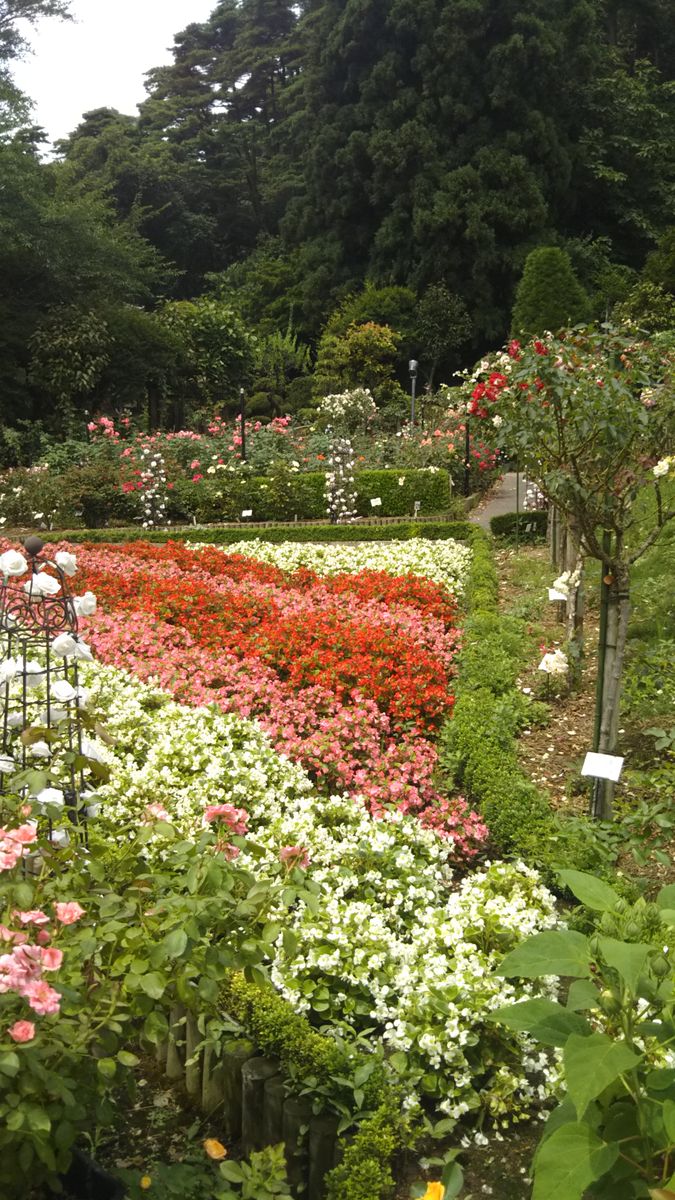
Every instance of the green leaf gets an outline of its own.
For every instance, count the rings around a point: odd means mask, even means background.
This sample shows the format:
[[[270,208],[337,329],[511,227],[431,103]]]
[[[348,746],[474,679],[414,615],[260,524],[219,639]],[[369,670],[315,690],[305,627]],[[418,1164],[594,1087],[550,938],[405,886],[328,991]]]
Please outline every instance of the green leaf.
[[[614,1040],[604,1034],[594,1033],[589,1037],[581,1037],[575,1034],[570,1037],[563,1051],[563,1058],[568,1092],[575,1106],[578,1118],[582,1117],[591,1100],[598,1096],[611,1084],[640,1061],[641,1056],[637,1055],[623,1042]]]
[[[464,1178],[462,1169],[457,1162],[452,1162],[446,1166],[442,1173],[441,1180],[445,1188],[443,1200],[452,1200],[459,1195],[463,1186]]]
[[[159,999],[163,996],[166,986],[166,981],[164,977],[157,972],[151,972],[140,977],[139,984],[142,991],[154,999]]]
[[[671,1146],[675,1144],[675,1101],[668,1099],[663,1106],[663,1120],[667,1135]]]
[[[574,1123],[560,1126],[540,1147],[535,1158],[535,1173],[532,1200],[581,1200],[588,1186],[611,1169],[619,1154],[619,1145],[605,1143],[586,1125]]]
[[[408,1062],[407,1055],[402,1051],[397,1051],[392,1054],[388,1060],[394,1069],[399,1074],[403,1074],[407,1071]]]
[[[675,884],[670,884],[662,888],[659,892],[656,898],[656,903],[660,909],[675,909]]]
[[[598,1002],[599,990],[592,981],[584,979],[580,979],[572,982],[569,989],[566,1007],[571,1011],[577,1012],[598,1007]]]
[[[239,1164],[233,1161],[221,1162],[219,1169],[222,1176],[227,1180],[231,1182],[240,1182],[243,1178],[243,1173]]]
[[[573,870],[562,870],[557,873],[564,884],[582,904],[591,909],[602,912],[613,910],[619,898],[616,892],[604,881],[593,876]]]
[[[288,958],[292,958],[296,955],[299,943],[297,935],[292,930],[285,928],[282,935],[283,949],[285,954]]]
[[[653,948],[647,944],[633,943],[627,943],[610,937],[600,937],[600,943],[602,954],[608,965],[617,971],[628,988],[635,994],[640,976],[644,971],[648,956],[652,953]]]
[[[571,1034],[588,1035],[592,1032],[591,1028],[583,1017],[551,1000],[544,998],[534,998],[523,1002],[501,1007],[490,1014],[488,1019],[504,1024],[507,1028],[521,1032],[527,1032],[545,1045],[562,1047]]]
[[[117,1059],[123,1066],[132,1068],[138,1065],[140,1061],[136,1055],[124,1050],[120,1050],[117,1054]]]
[[[177,928],[173,930],[163,939],[162,944],[166,957],[175,958],[182,956],[187,946],[188,939],[187,934],[183,928]]]
[[[103,1058],[97,1061],[97,1069],[101,1076],[106,1079],[112,1079],[116,1073],[116,1067],[117,1065],[114,1059],[110,1058]]]
[[[588,939],[576,931],[560,930],[550,930],[534,935],[507,955],[495,973],[507,977],[536,978],[545,975],[555,975],[587,978],[590,974],[589,960],[590,956]]]
[[[5,1075],[12,1077],[16,1076],[20,1068],[20,1063],[18,1055],[14,1051],[10,1051],[0,1054],[0,1072]]]

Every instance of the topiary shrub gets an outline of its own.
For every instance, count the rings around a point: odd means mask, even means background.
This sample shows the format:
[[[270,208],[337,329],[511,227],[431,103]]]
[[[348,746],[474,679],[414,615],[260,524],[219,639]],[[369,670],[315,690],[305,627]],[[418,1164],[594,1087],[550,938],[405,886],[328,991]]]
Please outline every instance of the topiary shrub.
[[[583,322],[590,318],[591,310],[589,298],[577,279],[568,254],[558,247],[538,247],[530,253],[526,260],[522,276],[518,285],[512,316],[512,332],[516,335],[538,335],[548,330],[555,332],[565,327]]]

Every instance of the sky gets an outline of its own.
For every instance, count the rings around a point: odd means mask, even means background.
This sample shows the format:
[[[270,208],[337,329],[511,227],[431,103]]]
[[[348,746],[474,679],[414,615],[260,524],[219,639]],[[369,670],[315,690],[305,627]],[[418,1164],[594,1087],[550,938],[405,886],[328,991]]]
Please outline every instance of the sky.
[[[12,69],[16,83],[35,103],[33,119],[47,130],[52,141],[66,135],[77,126],[83,112],[100,107],[111,107],[133,115],[137,104],[145,98],[144,73],[154,67],[170,61],[173,36],[192,22],[205,20],[215,8],[216,0],[72,0],[71,9],[75,22],[44,20],[34,29],[24,31],[34,51]]]

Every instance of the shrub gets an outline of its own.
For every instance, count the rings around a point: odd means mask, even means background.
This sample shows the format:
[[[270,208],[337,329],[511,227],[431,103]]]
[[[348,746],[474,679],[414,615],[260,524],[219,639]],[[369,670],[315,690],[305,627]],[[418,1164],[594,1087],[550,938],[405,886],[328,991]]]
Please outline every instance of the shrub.
[[[223,1006],[242,1026],[263,1054],[277,1057],[283,1070],[293,1077],[314,1076],[321,1081],[344,1067],[344,1057],[333,1040],[323,1036],[313,1029],[306,1017],[297,1013],[288,1001],[272,988],[249,982],[241,973],[234,973],[227,979],[222,992]]]
[[[539,247],[528,255],[517,290],[512,317],[512,329],[515,334],[542,334],[545,330],[555,331],[587,320],[590,314],[590,303],[587,295],[576,277],[568,254],[558,247]]]
[[[545,540],[547,531],[548,514],[544,511],[531,511],[533,512],[507,513],[492,517],[490,523],[490,529],[493,535],[504,540],[515,541],[517,532],[520,541],[533,543]]]
[[[322,543],[406,540],[417,538],[436,540],[451,539],[470,542],[478,531],[477,527],[465,521],[458,520],[444,522],[396,523],[381,525],[359,525],[341,526],[319,525],[301,526],[294,524],[277,526],[273,528],[225,528],[214,526],[205,531],[190,526],[150,531],[133,527],[98,530],[75,529],[45,533],[44,540],[50,542],[62,540],[84,543],[122,543],[139,541],[164,544],[168,539],[200,543],[205,540],[214,545],[232,545],[258,538],[271,543],[292,542],[318,542]]]
[[[384,1200],[393,1194],[394,1180],[390,1164],[399,1144],[400,1112],[397,1104],[390,1100],[382,1104],[373,1115],[362,1123],[354,1139],[345,1151],[342,1163],[327,1175],[326,1200]]]

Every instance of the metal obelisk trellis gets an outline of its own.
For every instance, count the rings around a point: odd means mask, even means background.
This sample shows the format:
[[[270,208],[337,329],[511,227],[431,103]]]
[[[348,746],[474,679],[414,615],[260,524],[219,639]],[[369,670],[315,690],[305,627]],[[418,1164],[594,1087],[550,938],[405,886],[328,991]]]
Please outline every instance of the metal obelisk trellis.
[[[83,774],[82,711],[85,696],[79,680],[78,658],[89,657],[88,648],[79,642],[77,609],[68,582],[68,571],[44,553],[44,543],[35,535],[24,542],[24,553],[11,551],[0,557],[0,711],[1,717],[0,792],[7,791],[9,779],[31,769],[45,774],[44,789],[20,785],[37,799],[39,809],[48,819],[50,838],[57,847],[70,841],[66,830],[53,831],[62,809],[65,825],[78,827],[78,840],[86,840],[85,808],[86,785]],[[63,554],[67,566],[72,556]]]

